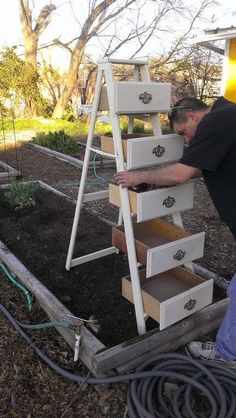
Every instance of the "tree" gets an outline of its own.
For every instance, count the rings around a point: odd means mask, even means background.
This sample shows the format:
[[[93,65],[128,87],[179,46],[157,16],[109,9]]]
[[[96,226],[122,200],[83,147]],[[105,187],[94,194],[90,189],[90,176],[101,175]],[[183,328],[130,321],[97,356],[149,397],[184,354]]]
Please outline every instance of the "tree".
[[[29,6],[29,0],[19,0],[20,20],[24,46],[25,56],[25,62],[33,67],[35,71],[37,68],[37,53],[39,38],[41,34],[45,31],[51,20],[52,13],[56,8],[56,6],[52,4],[44,6],[37,17],[34,22],[32,16],[32,11]]]
[[[151,76],[154,81],[158,81],[171,82],[172,86],[172,98],[173,102],[177,101],[180,98],[188,96],[195,97],[202,99],[218,97],[219,91],[219,81],[221,77],[222,67],[222,57],[203,47],[196,45],[191,46],[186,46],[183,52],[183,56],[176,57],[168,61],[168,57],[161,57],[163,59],[153,58],[150,63],[150,68]]]
[[[78,36],[67,42],[63,42],[59,39],[54,39],[53,44],[64,48],[70,51],[71,57],[69,66],[62,89],[61,94],[58,100],[53,113],[53,118],[61,118],[70,99],[73,93],[79,86],[79,79],[78,79],[83,58],[86,52],[86,47],[90,44],[92,39],[99,43],[103,48],[105,58],[115,54],[120,48],[125,48],[135,40],[136,45],[130,54],[131,59],[142,51],[150,39],[154,39],[155,37],[159,40],[168,33],[173,34],[173,29],[168,26],[168,19],[177,15],[184,19],[189,19],[190,23],[189,27],[182,36],[173,42],[169,52],[169,57],[174,57],[180,49],[184,41],[191,31],[195,22],[203,15],[205,11],[210,5],[215,4],[215,0],[202,0],[195,14],[191,14],[191,7],[186,8],[185,0],[86,0],[88,1],[81,0],[77,2],[83,4],[83,14],[86,15],[83,21],[75,16],[78,21]],[[35,48],[39,40],[39,36],[45,29],[49,23],[52,13],[56,6],[52,5],[44,7],[39,14],[33,29],[32,28],[32,11],[29,7],[29,0],[19,0],[21,15],[21,21],[22,29],[26,51],[27,63],[31,59],[32,65],[36,65],[33,59],[35,55]]]
[[[5,48],[0,55],[0,93],[2,98],[6,100],[9,99],[14,103],[23,107],[24,114],[30,117],[34,116],[38,111],[42,112],[43,100],[38,88],[38,82],[39,78],[37,73],[32,66],[29,66],[17,56],[13,48]]]
[[[157,31],[165,30],[162,26],[162,22],[170,16],[176,13],[184,15],[184,5],[182,0],[171,0],[157,1],[157,5],[156,12],[148,22],[142,19],[142,9],[149,1],[119,0],[104,0],[99,2],[90,0],[89,15],[82,26],[79,37],[72,41],[76,41],[74,48],[70,49],[71,42],[66,44],[57,39],[53,41],[56,44],[71,50],[71,58],[64,88],[53,113],[54,118],[61,118],[65,108],[78,82],[78,71],[84,55],[86,45],[90,42],[93,37],[105,36],[108,27],[122,15],[128,13],[129,8],[135,3],[136,16],[135,20],[128,30],[123,30],[123,34],[113,31],[106,49],[104,55],[109,56],[113,54],[121,47],[134,39],[139,39],[139,44],[132,56],[134,56],[143,49],[150,38],[155,35]],[[174,54],[191,30],[196,20],[201,17],[207,7],[215,2],[211,0],[202,0],[198,9],[191,19],[189,27],[181,38],[177,40],[172,48],[170,55]]]

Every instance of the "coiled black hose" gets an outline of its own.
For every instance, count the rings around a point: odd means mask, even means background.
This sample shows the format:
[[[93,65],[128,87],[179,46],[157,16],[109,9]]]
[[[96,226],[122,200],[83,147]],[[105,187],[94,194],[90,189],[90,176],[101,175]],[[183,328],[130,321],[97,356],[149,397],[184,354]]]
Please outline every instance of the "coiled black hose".
[[[31,346],[42,360],[54,370],[64,377],[77,382],[84,382],[92,384],[102,384],[117,383],[127,381],[131,381],[129,387],[127,401],[129,418],[161,418],[165,417],[176,418],[184,418],[180,408],[185,408],[185,416],[192,418],[198,418],[193,409],[194,403],[193,398],[202,399],[209,402],[206,413],[206,418],[236,418],[236,371],[230,369],[227,365],[214,362],[200,361],[194,360],[184,355],[172,353],[162,354],[153,357],[141,364],[134,373],[112,377],[96,378],[87,378],[73,374],[63,369],[46,356],[32,341],[28,335],[24,332],[6,308],[0,303],[0,309],[19,333]],[[177,388],[174,393],[171,402],[165,396],[164,385],[169,382],[174,382]]]

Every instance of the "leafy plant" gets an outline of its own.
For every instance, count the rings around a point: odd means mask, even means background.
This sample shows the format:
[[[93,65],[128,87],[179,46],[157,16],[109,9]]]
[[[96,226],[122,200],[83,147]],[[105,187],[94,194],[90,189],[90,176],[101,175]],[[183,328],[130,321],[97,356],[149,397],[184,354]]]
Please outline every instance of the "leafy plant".
[[[77,153],[79,148],[78,145],[70,135],[66,134],[64,130],[60,130],[58,133],[57,131],[53,132],[49,131],[48,133],[42,132],[37,133],[35,138],[33,136],[32,142],[38,145],[40,145],[60,152],[69,153]]]
[[[20,209],[24,207],[36,206],[35,193],[38,188],[39,187],[37,183],[24,183],[12,182],[10,185],[9,190],[5,192],[5,196],[13,206],[16,206],[16,208]]]

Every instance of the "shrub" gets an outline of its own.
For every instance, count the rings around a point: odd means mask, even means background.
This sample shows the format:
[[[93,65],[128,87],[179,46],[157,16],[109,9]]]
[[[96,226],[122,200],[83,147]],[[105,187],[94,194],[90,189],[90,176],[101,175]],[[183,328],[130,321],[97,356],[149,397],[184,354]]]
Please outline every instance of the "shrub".
[[[36,206],[35,193],[38,188],[38,184],[36,183],[24,183],[12,182],[10,185],[9,190],[5,192],[5,196],[9,201],[11,205],[15,206],[20,209],[24,207]]]
[[[53,132],[49,131],[48,133],[42,132],[38,132],[35,137],[32,138],[32,142],[38,145],[40,145],[60,152],[69,153],[77,153],[79,148],[78,145],[70,135],[66,134],[64,130],[60,130],[59,132],[55,131]]]

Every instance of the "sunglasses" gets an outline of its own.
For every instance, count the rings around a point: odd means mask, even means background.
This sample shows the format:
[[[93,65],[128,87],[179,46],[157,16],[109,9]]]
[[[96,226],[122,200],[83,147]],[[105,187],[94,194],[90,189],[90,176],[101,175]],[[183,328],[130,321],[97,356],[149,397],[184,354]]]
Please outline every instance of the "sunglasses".
[[[169,110],[167,114],[170,119],[171,116],[172,118],[174,114],[177,113],[178,110],[183,110],[183,109],[191,111],[193,110],[192,108],[186,105],[177,105],[179,106],[174,106],[171,108]]]

